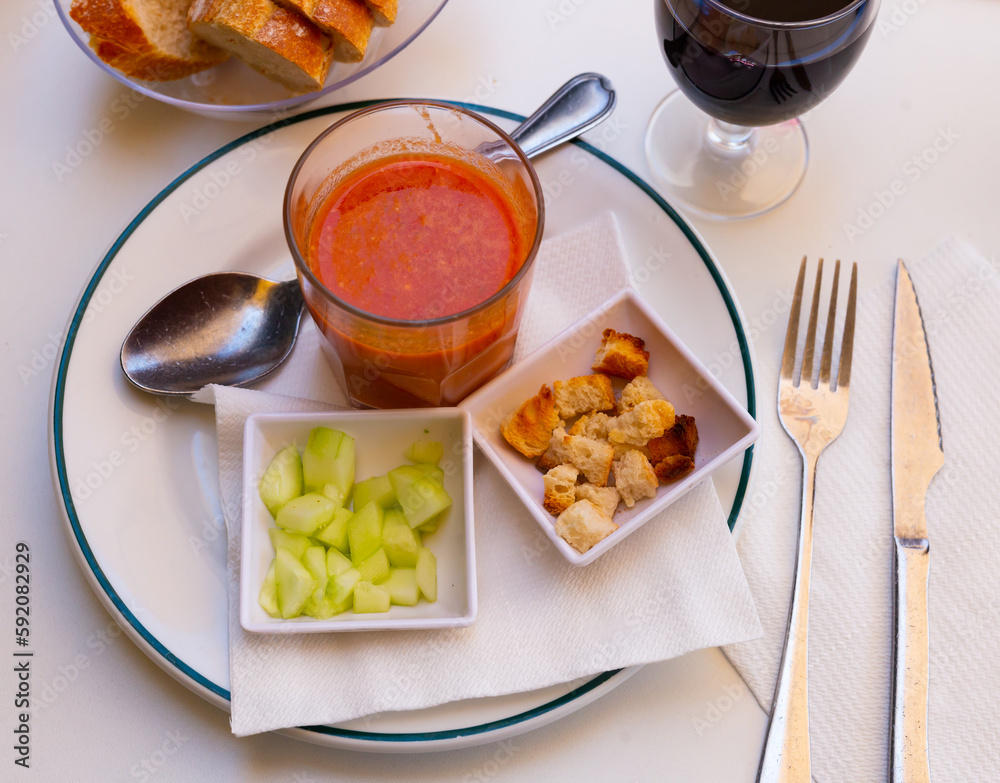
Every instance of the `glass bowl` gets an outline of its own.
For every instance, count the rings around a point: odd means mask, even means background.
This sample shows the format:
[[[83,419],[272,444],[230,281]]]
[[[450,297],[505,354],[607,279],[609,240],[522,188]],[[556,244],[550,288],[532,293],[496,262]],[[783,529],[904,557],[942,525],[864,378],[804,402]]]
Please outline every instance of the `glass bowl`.
[[[56,11],[72,38],[89,59],[121,83],[146,96],[206,117],[239,120],[258,119],[275,120],[284,114],[349,84],[385,63],[411,43],[433,21],[448,0],[408,0],[400,5],[396,21],[389,27],[375,27],[363,60],[358,63],[335,62],[330,68],[325,85],[321,90],[303,94],[296,94],[252,69],[235,58],[215,67],[182,79],[163,82],[151,82],[132,79],[103,62],[89,47],[89,35],[68,15],[72,0],[55,0]]]

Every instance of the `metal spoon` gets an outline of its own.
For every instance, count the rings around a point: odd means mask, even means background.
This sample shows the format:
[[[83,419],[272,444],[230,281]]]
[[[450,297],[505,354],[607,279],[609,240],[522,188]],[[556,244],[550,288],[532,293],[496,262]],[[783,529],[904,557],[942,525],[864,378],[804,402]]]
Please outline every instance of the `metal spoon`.
[[[129,382],[146,392],[168,395],[189,395],[208,384],[243,386],[263,378],[288,358],[297,336],[304,303],[297,280],[276,283],[248,273],[226,272],[206,275],[188,282],[164,297],[142,316],[124,340],[121,351],[121,366]],[[510,134],[529,159],[599,124],[613,109],[617,98],[608,78],[590,73],[575,77],[560,88],[541,107]],[[481,152],[491,157],[496,150],[483,148]]]

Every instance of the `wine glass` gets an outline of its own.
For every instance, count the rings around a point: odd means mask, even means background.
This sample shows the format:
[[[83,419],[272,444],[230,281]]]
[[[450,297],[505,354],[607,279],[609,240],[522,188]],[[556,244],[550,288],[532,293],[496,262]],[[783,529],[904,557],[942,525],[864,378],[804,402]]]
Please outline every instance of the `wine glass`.
[[[786,200],[802,180],[808,157],[808,142],[797,118],[818,104],[839,84],[855,64],[872,31],[880,0],[654,0],[656,26],[666,65],[680,89],[671,93],[656,109],[647,128],[645,150],[655,183],[670,197],[705,217],[740,218],[761,214]]]

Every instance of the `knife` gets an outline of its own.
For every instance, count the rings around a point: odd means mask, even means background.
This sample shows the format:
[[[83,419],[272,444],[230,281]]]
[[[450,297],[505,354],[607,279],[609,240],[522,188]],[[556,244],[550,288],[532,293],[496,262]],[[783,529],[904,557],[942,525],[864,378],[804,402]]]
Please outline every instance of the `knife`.
[[[930,780],[927,739],[928,650],[928,611],[929,539],[925,515],[925,498],[929,483],[944,463],[938,406],[930,355],[918,299],[904,262],[898,261],[892,348],[891,466],[895,572],[894,607],[895,628],[890,743],[890,783],[926,783]]]

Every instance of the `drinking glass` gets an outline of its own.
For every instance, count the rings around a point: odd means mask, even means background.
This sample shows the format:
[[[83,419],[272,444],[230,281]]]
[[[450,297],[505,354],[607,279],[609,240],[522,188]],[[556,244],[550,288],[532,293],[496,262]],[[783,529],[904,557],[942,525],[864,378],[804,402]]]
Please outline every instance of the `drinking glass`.
[[[872,31],[880,0],[654,0],[656,28],[667,67],[679,87],[655,109],[647,129],[644,148],[656,184],[666,195],[700,215],[722,218],[740,218],[758,215],[785,201],[802,181],[808,158],[808,142],[798,117],[815,107],[840,83],[855,64]]]

